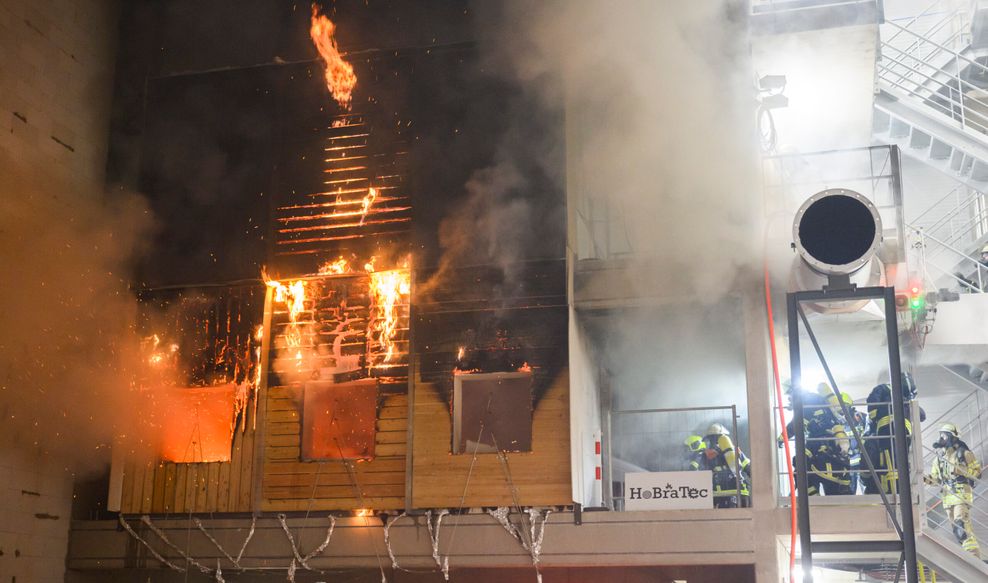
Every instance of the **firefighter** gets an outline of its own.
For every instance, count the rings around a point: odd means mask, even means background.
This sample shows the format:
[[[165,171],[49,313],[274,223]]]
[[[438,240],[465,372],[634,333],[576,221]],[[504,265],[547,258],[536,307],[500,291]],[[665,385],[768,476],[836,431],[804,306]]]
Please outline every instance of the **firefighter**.
[[[687,437],[684,443],[687,449],[687,457],[689,470],[696,471],[706,469],[705,448],[703,437],[694,434]]]
[[[852,494],[849,472],[850,466],[850,441],[829,400],[834,393],[827,383],[819,383],[816,393],[805,393],[803,397],[804,413],[804,434],[806,438],[804,454],[807,460],[807,494],[843,495]],[[790,438],[794,438],[794,426],[792,422],[786,427]],[[781,448],[782,441],[780,436],[779,443]]]
[[[750,495],[745,475],[742,471],[739,476],[737,471],[740,466],[742,457],[739,457],[728,430],[721,423],[712,423],[703,439],[704,445],[704,457],[713,473],[714,501],[715,508],[735,508],[742,504],[746,503],[746,498]]]
[[[890,384],[884,383],[874,387],[867,398],[869,427],[864,446],[874,466],[880,480],[882,490],[887,493],[891,493],[895,487],[898,476],[893,458],[892,388]],[[902,373],[901,381],[906,417],[905,422],[907,437],[912,434],[911,415],[911,402],[918,396],[915,383],[910,373]],[[871,475],[863,477],[865,494],[879,494],[879,489]],[[925,412],[920,407],[920,420],[925,421]],[[908,464],[908,459],[904,462]]]
[[[953,533],[964,550],[980,559],[980,551],[970,518],[970,511],[973,500],[973,487],[982,474],[980,463],[965,442],[961,440],[956,426],[950,422],[940,427],[939,440],[933,444],[937,454],[929,475],[924,476],[924,483],[940,486],[943,506],[952,525]]]
[[[703,437],[694,434],[689,436],[684,443],[688,451],[688,466],[691,471],[706,470],[714,471],[715,464],[711,462],[717,459],[717,452],[712,450],[708,459],[706,443]],[[750,482],[751,476],[750,459],[737,447],[738,463],[742,475],[740,501],[741,507],[750,507]]]
[[[848,429],[846,432],[849,442],[849,466],[850,494],[858,494],[858,487],[861,482],[861,449],[862,445],[855,436],[853,431]],[[853,425],[857,428],[859,434],[863,436],[867,430],[867,417],[855,408],[851,396],[845,392],[841,392],[841,398],[847,407],[851,415]]]

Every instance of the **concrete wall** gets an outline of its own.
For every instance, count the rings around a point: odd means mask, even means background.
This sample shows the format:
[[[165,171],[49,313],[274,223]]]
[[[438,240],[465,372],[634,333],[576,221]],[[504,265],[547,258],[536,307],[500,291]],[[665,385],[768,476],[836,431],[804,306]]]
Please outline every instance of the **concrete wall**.
[[[22,195],[13,185],[22,183],[41,196],[60,197],[80,196],[95,197],[102,191],[109,124],[116,30],[116,4],[105,0],[1,0],[0,9],[0,153],[0,198]],[[30,443],[16,442],[0,428],[0,576],[5,583],[16,581],[45,583],[63,581],[72,501],[72,477],[57,460],[43,459]]]

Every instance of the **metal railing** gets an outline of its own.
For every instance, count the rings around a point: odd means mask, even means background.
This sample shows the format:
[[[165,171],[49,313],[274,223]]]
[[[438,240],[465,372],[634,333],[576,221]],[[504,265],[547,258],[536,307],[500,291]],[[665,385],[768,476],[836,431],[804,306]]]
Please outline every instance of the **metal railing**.
[[[852,478],[852,490],[850,495],[835,495],[811,496],[811,504],[871,505],[880,503],[878,494],[865,493],[866,484],[871,483],[873,478],[863,457],[865,445],[868,441],[892,440],[893,435],[878,435],[862,429],[864,443],[860,443],[857,447],[862,458],[858,468],[848,470],[847,475]],[[779,445],[777,456],[777,474],[779,498],[780,505],[789,505],[790,496],[784,449]],[[921,482],[922,472],[921,456],[917,452],[920,432],[913,430],[911,434],[909,469],[911,476],[911,481],[914,485]],[[878,459],[872,459],[878,479],[882,479],[899,467],[894,457],[894,450],[890,443],[888,451],[891,456],[891,469],[880,469]],[[852,402],[851,410],[867,415],[867,405],[877,405],[892,406],[892,402],[878,402],[868,403],[864,398]],[[828,437],[815,438],[806,436],[807,449],[814,450],[813,444],[824,442],[836,442],[846,438]],[[918,408],[917,403],[913,402],[911,407],[912,415],[910,422],[913,428],[919,427]],[[781,430],[778,426],[778,406],[773,416],[776,428],[776,435],[781,436]],[[804,410],[820,409],[820,404],[804,404]],[[896,487],[887,492],[895,504],[897,495]],[[850,428],[845,427],[847,438],[852,443],[855,439]],[[834,414],[841,426],[843,416],[839,411]],[[808,470],[808,474],[822,475],[821,471]],[[791,441],[794,436],[789,434]]]
[[[952,423],[956,425],[963,440],[979,460],[984,463],[988,454],[988,391],[975,387],[969,394],[961,399],[951,408],[935,420],[927,423],[923,430],[923,468],[930,468],[937,455],[932,445],[937,441],[940,427],[945,423]],[[955,540],[950,523],[942,505],[940,486],[929,485],[925,487],[925,527],[940,534],[951,541]],[[973,527],[980,541],[985,542],[988,538],[988,486],[983,479],[974,485],[973,502],[970,513]]]
[[[912,224],[906,224],[914,240],[910,245],[920,253],[919,261],[927,280],[931,281],[939,285],[944,282],[955,283],[963,290],[972,293],[985,293],[988,282],[988,268],[971,255],[978,250],[966,252],[942,240],[923,229]],[[937,275],[931,274],[930,270],[934,271]]]
[[[960,52],[970,44],[969,33],[970,24],[967,11],[951,2],[943,0],[934,0],[917,14],[900,18],[887,19],[882,26],[882,41],[902,54],[910,55],[931,64],[936,64],[941,68],[949,63],[953,56],[953,52]],[[902,34],[906,30],[914,32],[935,44],[952,50],[947,51],[919,40],[911,35]]]
[[[686,438],[692,435],[705,436],[708,427],[714,423],[720,423],[731,431],[731,438],[737,448],[744,452],[747,448],[741,445],[745,440],[738,434],[737,411],[736,405],[721,406],[659,409],[621,410],[609,411],[605,420],[603,462],[605,473],[603,477],[605,500],[614,510],[624,510],[623,485],[625,481],[624,476],[628,471],[650,471],[657,472],[690,470],[690,453],[685,444]],[[735,476],[741,476],[740,456],[735,456]]]
[[[911,41],[904,47],[898,45],[902,43],[882,41],[881,45],[882,53],[878,68],[878,80],[889,90],[928,107],[940,116],[953,121],[960,129],[969,129],[988,134],[988,93],[968,80],[972,72],[988,78],[988,68],[969,56],[952,41],[949,46],[890,20],[885,26],[896,32],[888,38],[895,38],[900,34]]]
[[[914,226],[954,247],[965,248],[979,243],[988,231],[988,206],[985,193],[960,183],[909,222]]]

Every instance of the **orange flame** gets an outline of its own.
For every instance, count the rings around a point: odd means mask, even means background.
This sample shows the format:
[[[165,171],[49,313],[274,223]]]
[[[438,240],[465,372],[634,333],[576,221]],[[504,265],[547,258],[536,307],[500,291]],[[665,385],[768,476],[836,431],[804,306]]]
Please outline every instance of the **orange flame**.
[[[349,110],[351,106],[353,89],[357,81],[352,65],[345,61],[340,54],[335,38],[335,25],[329,18],[320,14],[317,5],[313,3],[310,31],[310,36],[321,57],[326,64],[325,76],[327,87],[335,99],[343,109]]]
[[[352,269],[347,259],[341,256],[337,260],[325,263],[319,268],[318,273],[320,275],[338,275],[352,272]]]
[[[302,280],[291,281],[287,285],[275,280],[269,280],[265,275],[265,284],[274,290],[274,302],[285,304],[289,315],[289,322],[284,335],[286,345],[290,352],[293,351],[297,369],[301,370],[303,358],[302,349],[302,329],[299,323],[299,317],[305,309],[306,293],[306,283]]]
[[[362,206],[361,217],[359,223],[362,226],[371,207],[378,195],[377,188],[369,187],[367,195],[364,196],[362,200]]]
[[[384,363],[390,362],[396,351],[395,340],[398,330],[401,304],[405,304],[410,293],[410,272],[406,270],[390,270],[371,273],[370,289],[373,302],[373,310],[371,324],[371,328],[376,334],[376,339],[372,340],[384,354]]]

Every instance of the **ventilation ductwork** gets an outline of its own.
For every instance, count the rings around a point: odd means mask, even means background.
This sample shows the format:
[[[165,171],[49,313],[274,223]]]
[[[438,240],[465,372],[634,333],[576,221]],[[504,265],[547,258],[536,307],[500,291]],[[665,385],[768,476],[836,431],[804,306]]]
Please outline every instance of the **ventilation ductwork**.
[[[849,278],[851,284],[862,287],[884,285],[884,268],[877,255],[883,240],[882,222],[878,210],[870,200],[852,190],[836,188],[822,191],[808,198],[796,212],[793,222],[793,247],[799,255],[793,265],[790,285],[791,291],[819,290],[832,283],[831,277]],[[816,303],[812,308],[822,312],[850,312],[860,310],[867,302],[846,303]]]

